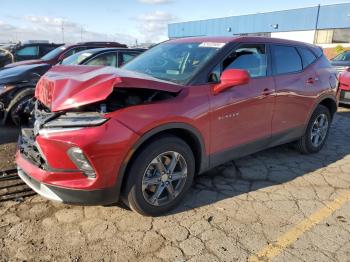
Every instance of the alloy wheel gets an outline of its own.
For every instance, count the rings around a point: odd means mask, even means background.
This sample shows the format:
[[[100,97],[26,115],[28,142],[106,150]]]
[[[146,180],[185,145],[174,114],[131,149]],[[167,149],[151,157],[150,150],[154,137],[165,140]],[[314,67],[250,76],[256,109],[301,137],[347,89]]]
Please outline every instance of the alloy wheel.
[[[187,164],[184,158],[180,153],[173,151],[169,151],[160,154],[155,158],[151,162],[146,169],[143,176],[142,183],[142,191],[144,199],[150,204],[154,206],[163,206],[168,204],[176,198],[180,194],[184,187],[186,183],[187,175]]]
[[[329,123],[328,118],[326,114],[320,114],[315,120],[312,126],[311,131],[311,142],[314,147],[317,147],[321,145],[325,139],[327,135]]]

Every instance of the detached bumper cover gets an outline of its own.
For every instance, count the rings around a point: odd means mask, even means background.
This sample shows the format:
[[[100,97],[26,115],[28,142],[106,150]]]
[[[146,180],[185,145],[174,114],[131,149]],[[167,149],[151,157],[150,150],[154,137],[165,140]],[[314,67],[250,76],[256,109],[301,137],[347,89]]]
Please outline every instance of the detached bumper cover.
[[[103,205],[110,204],[118,202],[118,197],[119,193],[117,189],[113,188],[109,188],[96,190],[75,190],[57,187],[50,185],[45,184],[38,181],[28,175],[20,168],[18,168],[18,174],[21,179],[32,189],[37,193],[48,199],[65,203],[69,204],[86,205]]]

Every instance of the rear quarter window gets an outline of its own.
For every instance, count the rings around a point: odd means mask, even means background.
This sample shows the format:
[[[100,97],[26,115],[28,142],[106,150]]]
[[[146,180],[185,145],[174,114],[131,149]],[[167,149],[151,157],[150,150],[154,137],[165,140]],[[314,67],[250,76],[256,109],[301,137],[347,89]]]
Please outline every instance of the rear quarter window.
[[[303,66],[303,68],[305,68],[311,64],[316,61],[317,58],[314,53],[309,50],[308,48],[302,47],[298,47],[298,50],[302,58]]]
[[[275,75],[283,74],[294,73],[301,71],[303,69],[301,57],[295,47],[291,46],[276,45],[272,45],[271,48],[272,59],[273,65],[273,71]]]

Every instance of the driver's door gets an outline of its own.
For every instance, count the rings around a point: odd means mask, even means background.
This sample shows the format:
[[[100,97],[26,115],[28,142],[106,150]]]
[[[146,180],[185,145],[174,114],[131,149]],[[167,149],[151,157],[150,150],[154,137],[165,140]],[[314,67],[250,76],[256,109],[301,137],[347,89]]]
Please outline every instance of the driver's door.
[[[236,86],[216,95],[211,94],[211,152],[213,156],[211,160],[213,165],[224,162],[235,157],[251,153],[260,149],[264,148],[267,144],[271,135],[271,124],[273,111],[275,100],[275,90],[273,77],[269,76],[268,67],[268,59],[265,44],[243,44],[233,50],[231,54],[223,60],[217,68],[210,74],[210,79],[214,80],[219,78],[218,73],[228,69],[243,69],[249,71],[251,79],[247,85]]]

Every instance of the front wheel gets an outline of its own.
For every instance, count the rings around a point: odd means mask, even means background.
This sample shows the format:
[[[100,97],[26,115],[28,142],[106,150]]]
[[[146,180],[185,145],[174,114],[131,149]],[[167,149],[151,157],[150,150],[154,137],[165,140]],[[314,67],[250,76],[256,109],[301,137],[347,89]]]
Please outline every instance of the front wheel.
[[[13,105],[10,111],[10,114],[12,122],[17,126],[21,126],[20,125],[24,116],[24,109],[26,105],[33,97],[32,95],[27,95],[29,96],[20,97],[17,102]],[[25,120],[27,120],[26,118]]]
[[[311,153],[315,153],[321,150],[328,136],[330,126],[331,122],[331,116],[328,108],[322,105],[319,105],[314,112],[311,117],[309,122],[305,133],[296,143],[297,147],[299,151],[306,154]]]
[[[195,171],[195,162],[193,154],[189,146],[182,140],[173,136],[165,136],[153,141],[143,148],[137,155],[135,159],[132,163],[127,175],[127,181],[123,196],[124,202],[133,210],[143,215],[159,216],[172,209],[179,204],[192,184]]]

